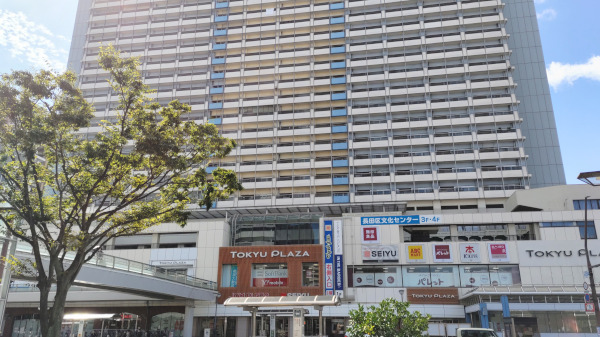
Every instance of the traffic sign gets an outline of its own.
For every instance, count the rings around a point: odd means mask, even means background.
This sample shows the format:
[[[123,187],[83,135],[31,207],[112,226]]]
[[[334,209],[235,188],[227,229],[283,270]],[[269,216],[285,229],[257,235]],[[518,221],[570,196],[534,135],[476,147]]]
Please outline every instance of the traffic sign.
[[[584,299],[586,303],[590,302],[590,294],[585,294],[584,297]]]
[[[594,303],[585,303],[585,309],[586,313],[594,313]]]
[[[588,290],[589,288],[589,284],[586,282],[583,283],[583,288],[584,290]]]

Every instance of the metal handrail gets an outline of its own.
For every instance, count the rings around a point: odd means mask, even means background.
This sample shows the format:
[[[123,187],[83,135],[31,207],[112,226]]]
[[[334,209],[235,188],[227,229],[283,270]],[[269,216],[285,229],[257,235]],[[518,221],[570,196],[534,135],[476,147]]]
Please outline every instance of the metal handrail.
[[[167,269],[143,263],[100,253],[89,260],[86,264],[110,269],[123,271],[150,276],[199,288],[211,290],[217,290],[217,286],[216,282],[198,278],[171,271]],[[29,245],[22,242],[17,242],[17,253],[33,254],[33,248]],[[70,252],[65,255],[65,260],[73,260],[75,256],[75,252]],[[44,250],[42,250],[42,255],[46,256],[50,255]]]

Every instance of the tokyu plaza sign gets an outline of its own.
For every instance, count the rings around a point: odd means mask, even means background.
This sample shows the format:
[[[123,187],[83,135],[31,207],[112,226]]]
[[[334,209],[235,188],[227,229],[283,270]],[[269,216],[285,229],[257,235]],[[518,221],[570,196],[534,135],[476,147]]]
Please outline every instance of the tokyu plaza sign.
[[[381,216],[365,217],[361,217],[361,225],[409,225],[432,224],[441,224],[443,221],[442,216],[438,215],[397,215],[395,216]]]

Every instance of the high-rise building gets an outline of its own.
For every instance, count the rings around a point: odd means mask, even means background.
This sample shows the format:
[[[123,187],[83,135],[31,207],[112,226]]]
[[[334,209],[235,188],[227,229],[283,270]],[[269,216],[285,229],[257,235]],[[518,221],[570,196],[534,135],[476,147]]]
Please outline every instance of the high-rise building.
[[[118,238],[108,243],[103,252],[217,282],[221,297],[213,302],[138,298],[131,294],[114,304],[91,292],[69,301],[67,311],[73,313],[85,306],[95,311],[133,313],[147,329],[170,329],[176,337],[198,336],[215,325],[220,335],[243,337],[252,333],[249,311],[221,305],[228,297],[321,295],[336,293],[344,298],[341,307],[325,310],[324,335],[342,337],[350,309],[392,297],[411,302],[414,309],[433,315],[429,335],[452,337],[460,324],[490,327],[510,335],[511,323],[515,333],[592,333],[593,317],[579,315],[585,309],[580,287],[585,266],[580,248],[585,232],[583,195],[592,195],[590,219],[600,219],[600,194],[591,188],[556,186],[565,182],[533,0],[80,0],[68,66],[79,75],[80,88],[96,108],[97,120],[110,118],[117,98],[110,95],[105,73],[97,65],[99,46],[111,43],[125,55],[139,56],[145,83],[155,90],[155,98],[164,105],[175,98],[192,106],[191,119],[214,124],[239,144],[231,156],[211,165],[236,169],[245,189],[228,200],[219,201],[211,211],[196,210],[185,229],[166,223],[135,236]],[[254,333],[287,336],[293,321],[288,309],[264,309]],[[11,315],[22,324],[34,314],[33,306],[14,300]],[[305,336],[320,334],[317,310],[306,310]],[[593,220],[587,233],[594,239],[598,238]],[[94,124],[84,132],[98,131]]]
[[[219,202],[217,208],[258,208],[297,205],[375,204],[382,205],[410,201],[504,198],[515,190],[560,184],[565,182],[533,5],[531,0],[443,1],[215,1],[179,0],[157,1],[80,0],[69,66],[78,73],[83,92],[96,106],[98,118],[106,118],[116,98],[110,96],[104,72],[98,69],[96,58],[100,45],[112,43],[126,55],[140,56],[145,82],[156,90],[156,98],[163,104],[175,98],[192,106],[192,118],[218,125],[223,134],[239,141],[233,155],[214,165],[236,169],[246,189],[232,199]]]

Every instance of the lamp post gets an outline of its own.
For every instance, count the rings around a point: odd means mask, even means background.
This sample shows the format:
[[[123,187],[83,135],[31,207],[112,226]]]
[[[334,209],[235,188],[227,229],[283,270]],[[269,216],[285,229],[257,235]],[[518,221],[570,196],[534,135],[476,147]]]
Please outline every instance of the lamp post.
[[[590,253],[588,247],[588,200],[589,196],[586,196],[584,200],[585,205],[584,210],[584,244],[587,268],[589,276],[592,295],[592,302],[594,305],[594,310],[596,321],[597,333],[600,337],[600,311],[598,307],[599,304],[596,289],[593,272],[593,268],[600,266],[600,264],[592,265],[590,259]],[[584,172],[580,173],[577,179],[582,181],[591,186],[600,186],[600,171],[593,172]]]
[[[218,298],[220,298],[221,294],[219,293],[218,292],[215,298],[215,306],[214,323],[214,327],[213,325],[214,332],[213,336],[217,337],[217,312]]]

